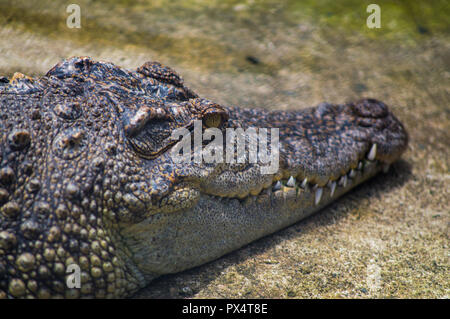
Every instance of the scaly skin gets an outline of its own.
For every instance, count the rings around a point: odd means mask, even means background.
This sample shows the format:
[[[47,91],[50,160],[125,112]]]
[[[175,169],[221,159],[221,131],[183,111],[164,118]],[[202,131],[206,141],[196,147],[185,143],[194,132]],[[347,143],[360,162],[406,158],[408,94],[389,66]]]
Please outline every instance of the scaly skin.
[[[128,71],[109,63],[94,61],[86,57],[76,57],[60,62],[43,77],[32,79],[17,73],[11,80],[0,78],[0,297],[119,297],[128,296],[161,274],[176,272],[213,260],[258,238],[287,226],[311,214],[398,159],[407,146],[407,135],[402,125],[381,102],[369,99],[343,105],[321,104],[317,107],[299,111],[271,112],[261,110],[225,107],[200,98],[185,86],[177,73],[157,63],[146,63],[135,71]],[[280,168],[275,174],[261,174],[260,163],[228,164],[173,163],[169,150],[176,144],[169,136],[174,129],[184,127],[190,129],[195,119],[202,119],[205,127],[217,127],[224,132],[227,127],[277,127],[280,131]],[[67,288],[67,266],[77,264],[81,269],[81,288]]]

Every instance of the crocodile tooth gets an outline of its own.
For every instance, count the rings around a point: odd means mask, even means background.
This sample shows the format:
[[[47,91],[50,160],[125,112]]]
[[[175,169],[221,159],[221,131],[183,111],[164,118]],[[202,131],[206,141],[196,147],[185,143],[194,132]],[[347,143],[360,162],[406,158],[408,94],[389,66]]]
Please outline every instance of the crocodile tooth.
[[[347,175],[344,175],[340,178],[339,183],[340,185],[344,187],[348,186],[347,185]]]
[[[292,176],[291,175],[287,183],[285,184],[290,187],[295,187],[295,178]]]
[[[334,181],[332,182],[331,182],[330,186],[329,186],[331,190],[330,196],[332,197],[334,194],[336,187],[337,183]]]
[[[319,187],[318,187],[315,192],[315,205],[318,205],[321,199],[323,191],[323,188]]]
[[[280,190],[282,185],[280,181],[277,181],[273,188],[273,192],[274,191]]]
[[[356,173],[354,169],[351,169],[348,175],[350,178],[355,178],[356,177]]]
[[[360,170],[362,170],[363,169],[363,165],[362,161],[359,161],[357,169]]]
[[[371,161],[375,160],[377,149],[377,144],[373,144],[367,157],[370,161]]]
[[[306,177],[301,184],[300,186],[303,188],[305,188],[307,186],[308,180]]]
[[[388,172],[390,168],[390,164],[384,164],[383,167],[383,173],[387,173]]]

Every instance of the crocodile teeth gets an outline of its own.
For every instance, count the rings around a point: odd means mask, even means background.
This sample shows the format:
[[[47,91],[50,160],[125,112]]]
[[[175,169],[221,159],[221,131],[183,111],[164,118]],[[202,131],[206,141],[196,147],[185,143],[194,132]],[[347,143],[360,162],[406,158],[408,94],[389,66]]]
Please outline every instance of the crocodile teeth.
[[[377,144],[373,144],[367,157],[370,161],[371,161],[375,160],[377,149]]]
[[[344,175],[340,178],[339,183],[340,185],[344,187],[348,186],[347,185],[347,175]]]
[[[331,190],[330,196],[332,197],[334,194],[336,188],[336,184],[337,185],[335,181],[333,181],[329,186]]]
[[[358,165],[357,169],[360,170],[362,170],[363,166],[363,164],[361,160],[358,164]]]
[[[356,177],[356,173],[354,169],[351,169],[348,175],[350,178],[355,178]]]
[[[319,187],[318,187],[315,192],[315,205],[318,205],[321,199],[323,191],[323,188]]]
[[[280,190],[282,185],[280,181],[277,181],[273,188],[274,191]]]
[[[291,176],[286,184],[287,186],[291,187],[295,187],[295,178],[292,176]]]
[[[307,185],[308,180],[306,177],[301,184],[300,186],[303,188],[305,188]]]

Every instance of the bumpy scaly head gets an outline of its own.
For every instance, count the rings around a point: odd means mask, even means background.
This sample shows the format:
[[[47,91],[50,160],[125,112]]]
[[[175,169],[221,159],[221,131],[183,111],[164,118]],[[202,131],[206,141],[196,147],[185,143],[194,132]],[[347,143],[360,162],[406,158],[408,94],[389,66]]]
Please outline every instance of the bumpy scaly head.
[[[171,129],[188,125],[195,118],[225,117],[223,109],[212,103],[196,98],[195,94],[183,86],[181,79],[173,72],[157,63],[147,63],[134,72],[125,71],[108,63],[96,62],[84,57],[69,59],[55,66],[42,78],[34,79],[18,74],[0,87],[1,120],[0,173],[0,297],[98,296],[120,296],[145,284],[142,276],[129,260],[130,253],[122,246],[118,230],[121,223],[132,223],[165,206],[161,200],[175,190],[176,169],[166,157],[165,151],[174,142],[169,140]],[[81,289],[67,289],[66,280],[70,274],[65,271],[71,263],[81,267]],[[177,199],[167,201],[166,206],[178,205]]]
[[[141,287],[158,274],[180,270],[218,256],[236,245],[229,245],[209,255],[204,245],[213,244],[209,239],[203,244],[197,244],[210,235],[204,235],[195,223],[203,223],[208,231],[217,235],[217,243],[231,241],[220,229],[239,221],[229,220],[219,225],[203,220],[201,213],[217,211],[214,217],[234,210],[237,217],[241,211],[256,209],[275,208],[280,197],[294,209],[301,209],[295,196],[307,196],[311,192],[316,205],[324,198],[347,188],[347,181],[361,177],[367,164],[386,165],[397,159],[406,147],[407,137],[402,126],[380,101],[369,100],[343,105],[322,104],[317,108],[294,112],[272,112],[224,107],[200,98],[185,86],[176,73],[156,62],[145,64],[135,71],[127,71],[109,63],[97,62],[85,57],[77,57],[63,61],[50,70],[44,77],[34,80],[18,74],[7,84],[0,84],[1,130],[0,162],[0,297],[39,297],[122,296]],[[222,132],[226,141],[226,128],[279,128],[280,169],[272,174],[261,174],[260,163],[175,163],[170,150],[182,141],[170,137],[177,128],[193,132],[197,119],[202,121],[201,129],[214,128]],[[69,289],[66,283],[68,266],[77,264],[81,271],[81,289]],[[190,226],[189,212],[200,212]],[[175,239],[187,247],[175,246]],[[250,201],[261,206],[247,206]],[[184,240],[183,233],[193,235]],[[194,261],[200,251],[205,254]],[[327,186],[331,189],[327,194],[323,189]]]

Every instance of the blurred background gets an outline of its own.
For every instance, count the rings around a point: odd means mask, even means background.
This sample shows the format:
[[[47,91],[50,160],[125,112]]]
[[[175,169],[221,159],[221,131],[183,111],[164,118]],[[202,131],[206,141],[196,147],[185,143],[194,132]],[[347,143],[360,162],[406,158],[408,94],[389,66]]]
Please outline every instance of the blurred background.
[[[340,103],[362,97],[372,97],[384,101],[405,124],[410,134],[411,142],[403,160],[386,175],[377,178],[334,204],[317,216],[208,265],[176,275],[164,277],[136,297],[266,297],[279,298],[320,297],[449,297],[450,286],[448,261],[450,108],[450,2],[446,0],[420,1],[376,1],[381,10],[381,28],[368,28],[366,21],[369,16],[367,6],[376,0],[311,0],[301,1],[249,0],[245,1],[229,0],[116,1],[0,0],[0,77],[19,72],[32,76],[41,76],[62,59],[76,55],[86,55],[133,69],[148,61],[155,60],[172,67],[182,75],[187,85],[201,96],[222,104],[273,109],[298,109],[324,102]],[[66,11],[69,4],[77,4],[81,10],[80,28],[69,28],[66,22],[71,13]]]

